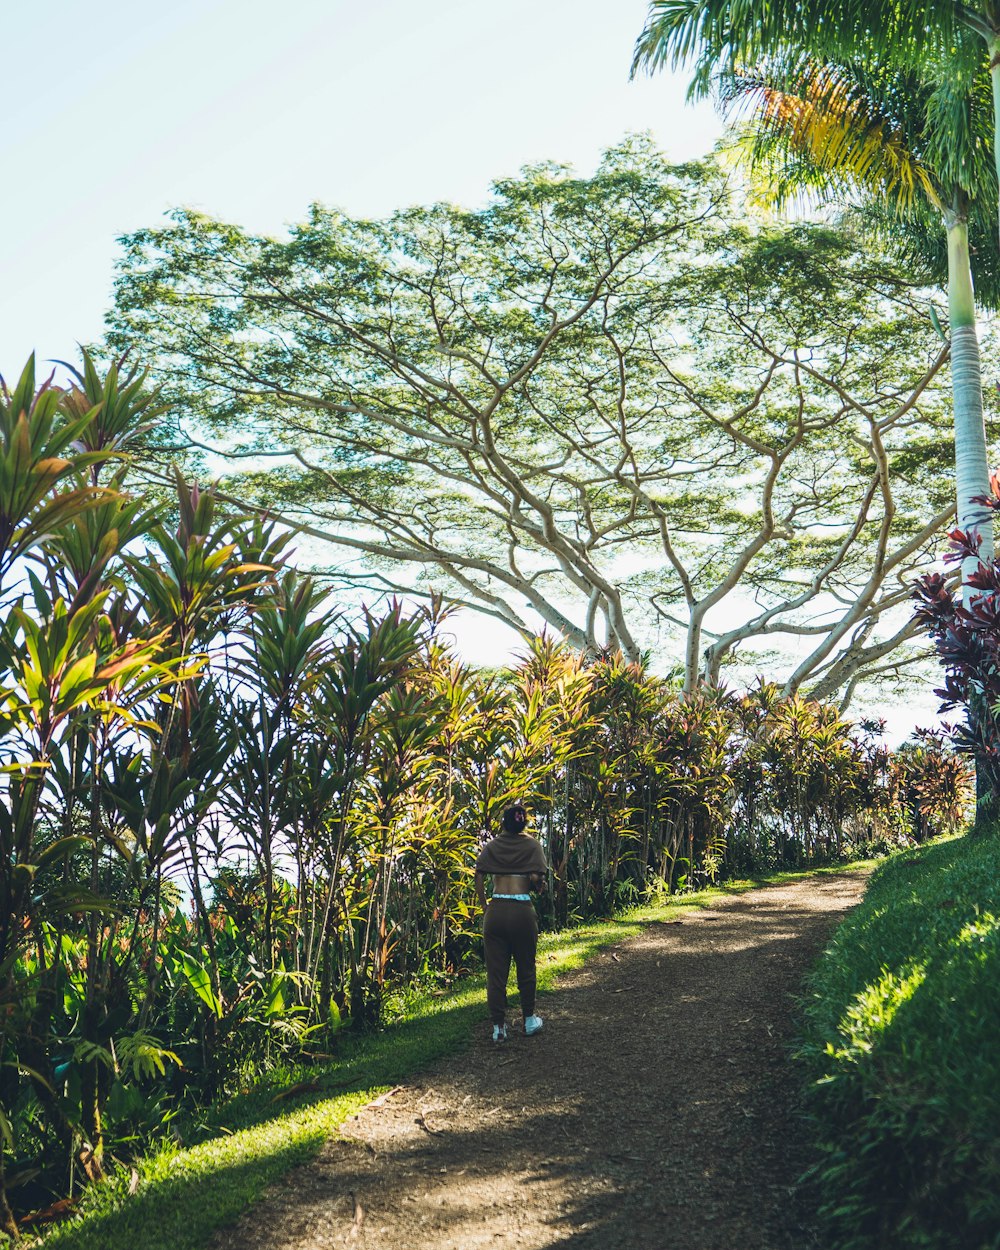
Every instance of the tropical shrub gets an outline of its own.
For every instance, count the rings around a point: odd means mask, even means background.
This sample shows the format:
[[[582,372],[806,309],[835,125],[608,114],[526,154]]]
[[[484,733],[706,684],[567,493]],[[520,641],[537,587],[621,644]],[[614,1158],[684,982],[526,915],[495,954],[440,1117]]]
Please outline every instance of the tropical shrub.
[[[945,674],[943,687],[937,691],[943,700],[942,711],[962,709],[964,719],[952,729],[956,748],[974,759],[981,791],[995,797],[1000,795],[1000,559],[981,560],[982,537],[977,529],[965,531],[957,529],[950,533],[950,548],[944,559],[954,565],[973,566],[974,571],[965,576],[966,594],[959,594],[946,573],[933,571],[920,579],[913,594],[917,604],[915,614],[932,639]],[[990,483],[990,495],[976,498],[992,526],[992,514],[1000,511],[1000,476],[993,474]]]

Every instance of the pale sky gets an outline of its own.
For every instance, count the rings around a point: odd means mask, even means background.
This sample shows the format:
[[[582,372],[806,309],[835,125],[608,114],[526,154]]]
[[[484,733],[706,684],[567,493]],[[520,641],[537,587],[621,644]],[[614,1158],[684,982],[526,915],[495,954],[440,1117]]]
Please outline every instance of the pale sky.
[[[516,173],[524,163],[552,159],[592,170],[601,151],[631,131],[650,130],[670,157],[679,161],[706,153],[722,129],[709,104],[686,106],[684,80],[665,75],[628,82],[631,51],[646,16],[647,0],[509,0],[503,7],[472,0],[325,0],[175,0],[169,5],[140,0],[40,0],[6,3],[3,24],[5,86],[0,149],[5,186],[0,207],[0,373],[14,377],[32,349],[43,359],[75,357],[77,342],[97,339],[110,298],[117,235],[158,222],[172,206],[192,206],[256,230],[279,232],[319,200],[357,215],[382,215],[407,204],[445,199],[468,204],[482,202],[492,179]]]

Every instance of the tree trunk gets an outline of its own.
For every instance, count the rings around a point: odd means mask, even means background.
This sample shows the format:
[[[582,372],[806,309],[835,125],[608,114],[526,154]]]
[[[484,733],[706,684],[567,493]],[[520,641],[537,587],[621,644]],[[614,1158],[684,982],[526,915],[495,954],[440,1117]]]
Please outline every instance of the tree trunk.
[[[88,1180],[92,1182],[103,1179],[104,1133],[102,1110],[102,1083],[98,1060],[90,1059],[84,1066],[82,1076],[81,1112],[83,1132],[89,1147],[81,1152],[80,1163]]]
[[[14,1243],[20,1243],[20,1231],[7,1197],[5,1161],[3,1154],[3,1147],[0,1145],[0,1232],[4,1233]]]
[[[978,558],[988,563],[993,557],[993,536],[992,513],[972,501],[974,497],[989,494],[989,476],[984,423],[980,356],[976,324],[975,300],[971,273],[967,221],[957,214],[946,220],[948,240],[948,291],[954,409],[957,522],[961,530],[977,529],[983,538]],[[982,761],[976,760],[977,821],[991,809],[993,798]],[[962,564],[962,600],[967,606],[973,594],[968,581],[980,562],[971,556]],[[970,702],[968,715],[973,725],[980,715],[992,715],[988,709],[977,710],[974,702]]]
[[[685,659],[684,693],[691,693],[698,688],[701,671],[701,645],[703,613],[697,609],[691,612],[686,638]]]
[[[982,537],[981,558],[986,562],[993,558],[992,514],[981,505],[972,502],[974,497],[989,494],[989,476],[984,423],[980,356],[976,324],[975,302],[969,259],[968,227],[963,217],[957,215],[947,222],[949,275],[948,291],[954,407],[957,517],[960,529],[977,529]],[[976,570],[977,561],[971,558],[962,564],[963,602],[969,601],[968,577]]]

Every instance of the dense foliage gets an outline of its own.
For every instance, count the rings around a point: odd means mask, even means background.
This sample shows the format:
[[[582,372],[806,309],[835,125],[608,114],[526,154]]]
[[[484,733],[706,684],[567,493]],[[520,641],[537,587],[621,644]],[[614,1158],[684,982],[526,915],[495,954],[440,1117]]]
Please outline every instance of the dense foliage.
[[[826,706],[761,683],[742,697],[712,687],[689,695],[615,652],[589,659],[540,637],[511,671],[474,672],[448,649],[440,604],[408,617],[397,604],[351,621],[288,564],[290,534],[262,521],[223,515],[215,496],[178,480],[160,507],[129,492],[129,450],[159,416],[156,398],[116,367],[101,377],[88,359],[74,389],[36,388],[31,365],[0,405],[0,667],[4,676],[0,716],[0,1215],[11,1233],[18,1213],[103,1175],[111,1145],[120,1156],[184,1108],[227,1093],[273,1064],[331,1053],[341,1028],[374,1025],[413,976],[455,976],[475,961],[477,919],[469,878],[476,845],[513,797],[527,801],[552,866],[542,916],[551,925],[609,913],[620,903],[774,865],[800,865],[953,829],[962,816],[965,773],[933,739],[895,756]]]
[[[827,1222],[827,1243],[850,1250],[986,1248],[996,1246],[1000,1215],[996,1178],[999,1162],[996,1126],[1000,1110],[1000,1068],[995,1041],[1000,1027],[1000,843],[992,836],[970,837],[892,858],[876,872],[863,902],[838,931],[812,981],[805,1058],[812,1081],[810,1098],[821,1155],[815,1187]]]

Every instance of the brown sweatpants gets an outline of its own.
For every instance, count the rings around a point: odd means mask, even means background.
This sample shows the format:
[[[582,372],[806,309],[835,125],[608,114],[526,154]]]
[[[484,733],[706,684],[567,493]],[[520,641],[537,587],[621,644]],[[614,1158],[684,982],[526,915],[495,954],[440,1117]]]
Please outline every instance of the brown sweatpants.
[[[507,984],[512,956],[515,963],[521,1008],[524,1018],[534,1014],[536,987],[535,961],[538,935],[538,923],[532,902],[496,898],[490,900],[485,913],[483,929],[487,975],[487,1002],[493,1024],[501,1025],[506,1021]]]

